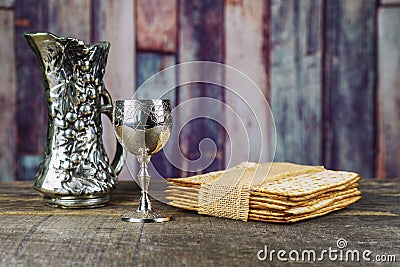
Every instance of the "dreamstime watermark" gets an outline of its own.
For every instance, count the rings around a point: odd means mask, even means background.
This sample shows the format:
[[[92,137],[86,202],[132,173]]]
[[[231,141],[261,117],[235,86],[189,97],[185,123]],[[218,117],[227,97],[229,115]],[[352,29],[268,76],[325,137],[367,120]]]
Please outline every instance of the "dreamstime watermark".
[[[359,262],[363,261],[368,262],[372,262],[391,263],[396,262],[396,255],[392,254],[381,254],[373,255],[372,250],[347,249],[348,242],[345,239],[341,238],[336,241],[336,247],[329,247],[328,249],[318,250],[313,249],[293,250],[288,251],[281,249],[280,250],[270,249],[265,244],[264,249],[257,251],[257,257],[259,261],[272,261],[276,260],[284,262],[292,261],[303,262],[318,262],[326,260],[334,262],[338,261],[341,262]]]

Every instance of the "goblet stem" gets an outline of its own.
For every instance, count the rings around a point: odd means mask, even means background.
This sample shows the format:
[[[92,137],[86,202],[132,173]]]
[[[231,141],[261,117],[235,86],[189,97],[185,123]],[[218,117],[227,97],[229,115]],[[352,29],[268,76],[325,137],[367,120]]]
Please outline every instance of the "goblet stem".
[[[147,167],[151,157],[147,155],[137,156],[140,165],[140,169],[138,175],[138,181],[141,188],[141,195],[138,207],[136,211],[132,211],[125,213],[121,216],[121,219],[130,222],[165,222],[170,220],[171,216],[154,210],[150,199],[148,195],[148,190],[151,177],[148,172]]]
[[[141,188],[141,195],[139,205],[137,212],[152,212],[152,205],[150,200],[148,196],[148,189],[151,177],[148,172],[148,168],[147,170],[149,160],[150,161],[151,156],[143,155],[137,157],[140,165],[140,168],[138,176],[139,184]]]

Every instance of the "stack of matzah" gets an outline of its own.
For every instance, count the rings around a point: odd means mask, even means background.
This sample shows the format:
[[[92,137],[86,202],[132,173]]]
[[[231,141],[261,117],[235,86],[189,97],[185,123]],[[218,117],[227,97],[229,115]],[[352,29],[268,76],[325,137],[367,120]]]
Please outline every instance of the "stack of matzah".
[[[201,214],[244,220],[254,220],[270,222],[294,222],[319,216],[341,209],[355,202],[361,198],[361,193],[358,189],[358,182],[360,177],[357,173],[327,170],[320,166],[305,166],[288,163],[269,163],[259,164],[246,162],[225,171],[220,171],[184,178],[171,178],[167,179],[170,183],[166,193],[170,205],[185,209],[197,211]]]

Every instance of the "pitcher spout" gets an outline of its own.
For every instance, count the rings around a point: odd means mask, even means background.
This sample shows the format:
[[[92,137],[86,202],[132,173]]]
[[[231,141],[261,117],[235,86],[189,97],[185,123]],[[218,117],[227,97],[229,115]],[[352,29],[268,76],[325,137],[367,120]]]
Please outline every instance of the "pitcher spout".
[[[58,38],[57,36],[51,33],[47,32],[39,32],[35,33],[24,33],[24,36],[28,43],[31,47],[43,41],[50,41],[54,40]]]

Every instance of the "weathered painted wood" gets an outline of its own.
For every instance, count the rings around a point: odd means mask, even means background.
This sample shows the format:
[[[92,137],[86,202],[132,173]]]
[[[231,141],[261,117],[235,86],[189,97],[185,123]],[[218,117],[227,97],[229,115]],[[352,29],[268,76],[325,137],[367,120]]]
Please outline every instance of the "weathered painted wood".
[[[88,43],[90,42],[91,32],[91,0],[72,0],[68,1],[60,0],[48,0],[49,6],[49,30],[53,33],[60,36],[69,36],[81,39]]]
[[[134,16],[135,12],[134,1],[128,0],[123,0],[115,1],[109,0],[103,1],[97,0],[93,0],[92,10],[93,16],[93,23],[92,40],[93,42],[105,40],[111,43],[107,64],[105,76],[105,84],[113,99],[113,100],[122,99],[127,99],[131,98],[135,90],[135,20]],[[114,155],[116,141],[112,125],[104,115],[103,120],[103,138],[106,148],[110,155]],[[130,179],[130,175],[125,167],[124,167],[119,177],[122,179]]]
[[[377,172],[376,176],[379,178],[400,176],[400,89],[400,26],[400,8],[380,8],[378,14],[378,78],[378,90],[377,94],[378,98],[378,119],[378,145]]]
[[[380,4],[383,5],[399,5],[400,7],[400,0],[380,0]]]
[[[149,78],[153,75],[168,67],[175,65],[175,56],[153,53],[141,52],[137,54],[136,63],[137,82],[138,88]],[[151,87],[143,91],[139,89],[137,96],[137,98],[144,99],[161,98],[166,99],[170,99],[172,108],[175,107],[176,100],[175,98],[176,92],[175,88],[167,94],[163,96],[163,91],[170,88],[171,84],[176,84],[176,74],[174,71],[163,74],[157,74],[162,76],[149,86]],[[166,156],[166,152],[168,157],[175,156],[170,153],[176,153],[176,148],[178,145],[178,140],[172,140],[171,137],[164,149],[152,156],[151,161],[156,171],[163,177],[174,177],[180,174],[179,170],[173,166]],[[151,168],[150,173],[153,171]]]
[[[0,47],[0,104],[2,111],[0,115],[0,181],[9,180],[13,180],[15,176],[16,140],[16,86],[14,40],[14,11],[10,10],[0,10],[0,39],[2,43]]]
[[[332,248],[332,259],[337,256],[337,261],[330,260],[327,252],[317,265],[330,266],[344,265],[349,266],[369,265],[362,258],[363,251],[372,250],[371,259],[377,255],[395,255],[397,264],[400,258],[398,247],[399,243],[400,201],[400,180],[380,181],[363,179],[359,184],[364,197],[356,203],[340,211],[315,219],[287,225],[257,222],[245,222],[199,215],[197,213],[177,209],[154,202],[155,208],[162,208],[173,215],[173,220],[167,223],[128,223],[120,220],[120,214],[135,207],[139,201],[139,190],[131,183],[121,182],[111,196],[111,205],[97,209],[73,210],[54,209],[44,205],[40,194],[32,189],[30,182],[0,183],[0,221],[1,225],[0,246],[0,265],[5,266],[62,266],[67,265],[136,266],[263,266],[303,266],[310,261],[278,261],[276,251],[272,260],[259,261],[256,254],[267,246],[268,251],[286,250],[287,255],[291,251],[315,250],[318,258],[322,251]],[[345,261],[345,251],[359,251],[360,261]],[[347,247],[342,250],[337,249],[337,242],[341,237],[347,241]],[[338,260],[343,250],[343,261]],[[383,265],[396,266],[387,262]]]
[[[375,24],[375,0],[363,0],[345,1],[326,1],[325,39],[324,102],[325,141],[324,145],[325,163],[328,168],[348,170],[358,172],[364,177],[374,177],[375,147],[374,122],[375,112],[375,83],[376,79],[375,40],[376,33]]]
[[[180,30],[178,39],[179,41],[179,63],[197,60],[207,60],[217,62],[223,62],[223,1],[215,1],[209,0],[205,1],[197,0],[195,1],[181,1],[179,9]],[[223,126],[224,122],[224,112],[222,106],[207,100],[200,103],[191,103],[189,108],[180,111],[175,126],[179,127],[187,123],[180,133],[180,148],[185,156],[189,159],[194,160],[200,157],[199,145],[201,140],[208,138],[216,145],[216,157],[211,150],[211,146],[207,147],[202,156],[211,161],[211,165],[202,171],[206,172],[224,168],[224,130],[215,120],[218,120]],[[191,100],[201,97],[205,97],[211,100],[223,100],[223,88],[215,85],[198,83],[181,86],[178,92],[178,104],[190,99]],[[223,74],[222,70],[211,73],[204,69],[194,73],[183,69],[178,75],[179,81],[189,81],[198,77],[202,76],[219,81],[223,85]],[[185,160],[182,166],[188,170],[192,170],[192,166],[189,160]],[[205,113],[215,119],[214,121],[209,119],[203,118]],[[202,117],[192,121],[191,120],[201,113]],[[184,171],[182,175],[187,175],[189,172]]]
[[[17,85],[17,99],[18,99],[16,124],[17,124],[18,153],[17,158],[17,178],[23,180],[30,180],[34,179],[36,173],[40,162],[43,156],[46,144],[47,128],[47,106],[45,96],[44,88],[42,84],[41,73],[38,61],[36,57],[23,36],[24,32],[44,32],[48,31],[48,7],[47,0],[15,0],[15,42]]]
[[[246,160],[265,162],[270,159],[266,153],[268,149],[266,145],[270,142],[269,111],[266,106],[266,101],[269,96],[268,79],[268,59],[267,44],[269,35],[265,32],[269,22],[266,18],[269,14],[269,1],[255,1],[247,0],[243,1],[229,0],[225,2],[225,14],[224,18],[225,32],[225,63],[230,66],[235,68],[248,76],[261,90],[261,94],[255,94],[256,87],[248,88],[250,83],[242,84],[245,80],[236,73],[228,71],[225,74],[225,83],[227,88],[231,88],[239,93],[240,97],[229,90],[225,90],[225,103],[233,110],[226,110],[226,127],[230,138],[226,138],[225,153],[225,164],[235,165]],[[259,124],[257,124],[254,114],[258,115],[260,119]],[[246,106],[252,102],[251,110]],[[247,135],[249,143],[243,140]],[[261,154],[261,145],[263,145],[264,148]],[[249,150],[250,156],[245,152]],[[239,115],[240,121],[236,116]],[[233,140],[241,140],[238,142]]]
[[[175,96],[176,90],[172,90],[167,94],[164,95],[163,92],[167,89],[176,84],[176,74],[174,71],[170,72],[166,72],[158,73],[161,71],[171,66],[176,65],[175,56],[171,55],[166,55],[158,53],[148,52],[137,52],[136,64],[137,82],[138,88],[148,79],[155,74],[160,75],[160,79],[154,79],[151,85],[151,90],[143,90],[138,92],[138,97],[142,99],[156,98],[163,98],[170,99],[172,107],[174,107],[176,102]]]
[[[143,0],[136,0],[136,41],[138,50],[168,52],[176,52],[177,21],[177,0],[155,0],[151,1]]]
[[[0,8],[13,8],[15,3],[15,0],[0,0]]]
[[[277,131],[277,143],[275,161],[286,161],[307,164],[322,164],[322,52],[323,48],[321,35],[323,14],[322,1],[318,0],[310,1],[273,1],[271,5],[270,54],[270,64],[271,104]]]

